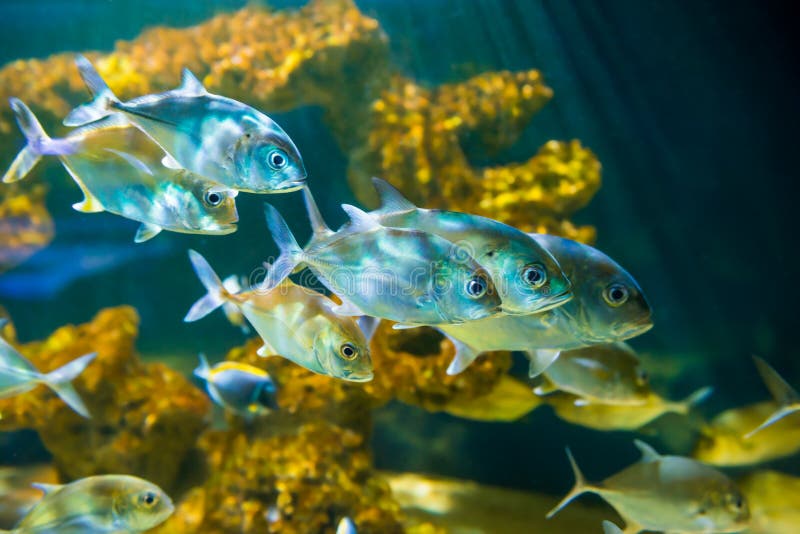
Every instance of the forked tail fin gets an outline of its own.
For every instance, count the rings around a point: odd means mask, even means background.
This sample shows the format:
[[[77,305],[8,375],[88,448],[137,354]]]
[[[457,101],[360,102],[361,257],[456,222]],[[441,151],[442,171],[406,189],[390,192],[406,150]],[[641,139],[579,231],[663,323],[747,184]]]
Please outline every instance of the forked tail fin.
[[[265,215],[268,227],[273,238],[280,250],[280,254],[269,270],[262,285],[259,287],[259,291],[270,291],[291,274],[303,257],[303,252],[288,227],[284,219],[274,207],[265,202]]]
[[[594,487],[589,484],[580,470],[569,448],[567,448],[566,453],[572,469],[575,478],[575,482],[573,487],[570,491],[546,516],[547,519],[550,519],[573,500],[577,497],[586,492],[594,490]]]
[[[96,357],[96,353],[92,353],[80,357],[47,374],[42,375],[41,382],[50,388],[67,404],[76,412],[86,418],[90,417],[89,411],[71,383]]]
[[[227,292],[222,282],[202,255],[193,250],[189,250],[189,257],[193,267],[200,281],[207,290],[207,294],[195,302],[185,317],[183,322],[192,322],[201,319],[223,304],[226,300]]]
[[[77,107],[71,111],[63,121],[64,125],[73,127],[83,125],[103,118],[114,112],[112,106],[120,102],[88,59],[82,55],[78,55],[75,61],[81,76],[88,89],[94,97],[92,101]]]
[[[42,157],[42,145],[48,143],[50,139],[33,113],[22,101],[16,98],[10,98],[10,105],[15,115],[15,119],[27,142],[26,146],[20,151],[3,177],[3,182],[9,183],[24,179]]]

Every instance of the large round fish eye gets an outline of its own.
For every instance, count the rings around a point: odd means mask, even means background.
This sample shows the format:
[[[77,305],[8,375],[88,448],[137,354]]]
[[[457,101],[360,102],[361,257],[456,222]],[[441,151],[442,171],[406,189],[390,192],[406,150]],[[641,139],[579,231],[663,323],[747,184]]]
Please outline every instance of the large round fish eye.
[[[215,207],[221,204],[225,198],[223,193],[213,190],[207,190],[204,195],[204,201],[207,205],[211,207]]]
[[[523,281],[534,288],[539,288],[547,281],[547,275],[544,266],[538,263],[537,263],[523,267],[521,274]]]
[[[158,501],[158,495],[154,492],[149,491],[142,493],[139,497],[140,504],[148,508],[153,507]]]
[[[339,349],[339,353],[342,358],[346,360],[351,361],[355,359],[358,355],[358,351],[354,345],[350,343],[344,343]]]
[[[267,161],[270,167],[274,170],[279,170],[285,167],[288,163],[288,158],[286,154],[283,150],[275,149],[270,151],[267,157]]]
[[[618,284],[612,284],[604,290],[603,297],[607,304],[613,307],[618,307],[625,303],[629,297],[629,290],[624,285]]]
[[[487,289],[488,285],[486,281],[483,277],[479,276],[474,276],[467,281],[465,288],[468,295],[473,298],[479,298],[486,294]]]

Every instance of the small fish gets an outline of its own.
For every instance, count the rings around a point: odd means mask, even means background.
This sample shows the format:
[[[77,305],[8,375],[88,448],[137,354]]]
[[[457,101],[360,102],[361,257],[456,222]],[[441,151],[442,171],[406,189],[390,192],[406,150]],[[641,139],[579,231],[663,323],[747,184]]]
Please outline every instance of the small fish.
[[[281,252],[264,281],[263,290],[269,290],[285,278],[300,264],[308,266],[318,279],[343,301],[336,311],[343,315],[360,316],[365,315],[409,324],[426,325],[463,322],[493,315],[500,311],[500,301],[489,274],[472,257],[460,255],[451,242],[432,234],[415,230],[389,228],[379,225],[372,216],[352,206],[343,206],[352,221],[336,234],[322,222],[310,193],[306,187],[304,193],[314,234],[305,249],[300,248],[280,214],[269,204],[265,205],[267,223]]]
[[[749,502],[751,513],[751,521],[747,534],[797,534],[800,523],[800,478],[779,472],[766,470],[760,470],[748,474],[736,482]]]
[[[457,417],[480,421],[499,422],[510,422],[518,420],[532,411],[542,404],[542,400],[531,394],[528,386],[524,383],[505,374],[488,394],[470,399],[458,399],[449,402],[443,406],[442,410]]]
[[[194,269],[208,293],[193,305],[184,320],[190,322],[198,320],[226,302],[236,306],[262,338],[264,345],[259,351],[260,356],[280,355],[314,372],[353,381],[370,381],[373,377],[372,362],[367,341],[353,318],[340,316],[332,311],[336,304],[325,296],[286,279],[277,287],[265,293],[249,291],[234,294],[227,291],[206,260],[192,249],[189,254]]]
[[[567,453],[575,478],[575,486],[560,503],[546,515],[548,519],[552,517],[574,499],[586,492],[595,493],[611,504],[626,522],[625,533],[635,534],[644,530],[676,533],[730,533],[742,531],[748,526],[750,515],[747,501],[732,481],[720,471],[688,458],[677,456],[662,456],[644,442],[635,439],[635,444],[642,454],[641,460],[598,484],[587,483],[568,448]]]
[[[488,271],[494,282],[502,303],[503,314],[526,314],[544,311],[559,306],[571,298],[571,284],[552,255],[534,239],[518,229],[485,217],[458,212],[418,208],[389,183],[378,178],[372,178],[373,183],[382,202],[380,208],[369,213],[383,226],[418,230],[440,236],[463,248],[463,253],[472,257]]]
[[[765,361],[759,357],[753,356],[758,371],[776,403],[778,405],[778,409],[756,428],[744,436],[748,439],[757,433],[789,415],[800,411],[800,395]]]
[[[778,409],[778,404],[768,401],[727,410],[717,415],[701,430],[701,434],[691,456],[708,464],[720,466],[741,466],[757,464],[793,455],[800,451],[800,413],[790,414],[748,438],[744,437]]]
[[[213,367],[210,366],[205,356],[201,353],[199,367],[195,369],[194,374],[206,382],[207,391],[213,400],[219,405],[239,415],[248,417],[264,415],[277,408],[275,396],[276,390],[274,382],[268,373],[256,367],[242,363],[226,361],[217,364]]]
[[[11,531],[0,531],[12,534],[56,533],[61,534],[87,534],[121,532],[144,532],[164,522],[175,510],[169,497],[157,486],[140,478],[124,475],[100,475],[76,480],[66,485],[34,484],[45,495]]]
[[[628,344],[620,343],[598,345],[559,352],[558,358],[546,370],[541,376],[542,383],[533,390],[538,395],[544,395],[557,391],[568,392],[581,398],[575,402],[582,404],[591,404],[638,405],[645,404],[651,397],[648,374],[642,367],[639,358]]]
[[[53,391],[68,405],[76,412],[86,418],[90,417],[89,411],[73,387],[71,383],[96,357],[95,353],[84,355],[47,374],[40,373],[27,359],[5,340],[0,337],[0,399],[10,397],[30,391],[40,384],[45,385]],[[0,331],[4,326],[8,319],[0,319]]]
[[[337,527],[336,534],[358,534],[354,523],[349,517],[345,517],[340,520]]]
[[[652,327],[651,309],[641,289],[632,276],[609,257],[593,247],[556,236],[529,234],[553,255],[572,284],[573,299],[555,308],[541,313],[525,315],[499,315],[461,325],[440,325],[439,329],[456,345],[457,353],[447,372],[452,375],[460,373],[484,351],[515,350],[526,352],[531,362],[530,377],[538,376],[555,360],[560,350],[567,350],[596,344],[618,342],[640,335]]]
[[[581,402],[581,398],[568,394],[558,393],[541,398],[549,404],[560,418],[571,423],[602,431],[623,430],[635,430],[667,413],[688,414],[690,409],[707,398],[713,392],[709,386],[698,390],[683,400],[678,402],[666,400],[652,391],[644,403],[635,405],[619,405]]]
[[[285,193],[302,187],[306,179],[306,171],[300,154],[293,142],[278,124],[258,110],[235,100],[209,93],[188,69],[184,69],[182,83],[179,88],[164,93],[148,95],[126,102],[120,102],[89,61],[84,56],[77,56],[76,63],[82,77],[94,97],[93,101],[74,109],[63,122],[68,126],[80,126],[108,117],[122,117],[140,129],[156,142],[167,154],[163,163],[170,168],[182,168],[239,191],[259,193]]]
[[[128,125],[110,125],[104,128],[89,127],[73,131],[64,139],[50,139],[32,112],[19,99],[10,99],[18,123],[28,142],[3,178],[3,182],[13,182],[24,178],[43,155],[57,156],[84,194],[84,201],[72,205],[76,210],[88,213],[107,211],[142,223],[136,235],[135,242],[147,241],[164,229],[176,232],[202,234],[228,234],[235,231],[238,218],[234,198],[237,193],[184,170],[167,169],[160,162],[162,151],[139,131]]]

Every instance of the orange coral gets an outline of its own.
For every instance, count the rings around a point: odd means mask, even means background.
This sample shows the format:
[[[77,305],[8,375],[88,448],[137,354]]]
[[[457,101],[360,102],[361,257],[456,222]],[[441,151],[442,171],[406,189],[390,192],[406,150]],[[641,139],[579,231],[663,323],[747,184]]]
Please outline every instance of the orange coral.
[[[45,191],[43,187],[36,187],[30,190],[26,190],[15,184],[4,185],[0,186],[0,272],[9,269],[22,262],[34,253],[49,244],[53,237],[54,231],[54,226],[52,218],[44,205],[44,195]]]

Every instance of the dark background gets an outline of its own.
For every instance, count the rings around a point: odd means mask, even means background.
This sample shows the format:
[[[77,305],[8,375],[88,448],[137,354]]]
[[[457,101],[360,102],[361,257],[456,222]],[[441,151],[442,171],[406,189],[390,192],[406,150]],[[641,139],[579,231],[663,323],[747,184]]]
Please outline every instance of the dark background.
[[[578,138],[596,153],[603,165],[603,186],[591,204],[575,218],[598,227],[598,246],[636,275],[655,309],[656,328],[633,343],[638,348],[684,358],[688,366],[700,364],[703,373],[672,385],[676,397],[708,382],[716,385],[710,411],[766,398],[749,356],[760,353],[791,382],[800,385],[800,369],[795,340],[798,301],[795,180],[797,176],[798,46],[788,27],[795,19],[782,2],[675,1],[363,0],[356,2],[366,14],[377,17],[388,34],[395,61],[405,73],[431,84],[457,80],[484,70],[539,68],[555,94],[514,147],[489,159],[478,151],[470,156],[478,166],[528,159],[545,140]],[[137,225],[106,215],[83,215],[68,208],[80,197],[76,188],[66,198],[50,196],[48,204],[57,219],[57,239],[43,254],[72,253],[89,243],[115,250],[116,266],[95,272],[42,299],[0,297],[17,324],[21,340],[43,337],[61,323],[87,321],[100,307],[125,303],[138,307],[143,319],[140,346],[143,352],[193,354],[202,350],[219,356],[242,338],[218,313],[198,325],[184,325],[180,319],[202,292],[184,257],[187,247],[201,250],[220,273],[246,272],[275,250],[261,219],[261,197],[240,195],[240,231],[221,239],[166,234],[134,248],[130,241]],[[505,485],[563,490],[569,478],[562,450],[570,442],[591,476],[606,474],[636,457],[628,434],[602,435],[557,422],[548,412],[536,413],[520,425],[476,425],[400,407],[407,428],[377,425],[376,461],[387,468],[426,470],[469,477]],[[73,50],[111,50],[116,39],[132,39],[150,24],[189,26],[244,2],[74,1],[1,1],[0,6],[0,62]],[[345,161],[314,108],[273,116],[285,127],[303,153],[322,211],[332,224],[344,219],[336,205],[353,200],[344,181]],[[424,444],[444,435],[441,448],[417,446],[414,454],[397,455],[406,433],[414,434]],[[282,211],[300,210],[300,196],[270,197]],[[29,281],[60,279],[59,268],[38,271]],[[67,182],[66,174],[51,164],[44,179]],[[300,215],[289,222],[301,238],[307,232],[307,224]],[[32,273],[36,258],[0,278]],[[614,448],[625,450],[610,461],[593,451]],[[302,2],[270,2],[273,6],[297,5]],[[3,147],[7,159],[18,147]],[[796,460],[781,465],[796,470]]]

